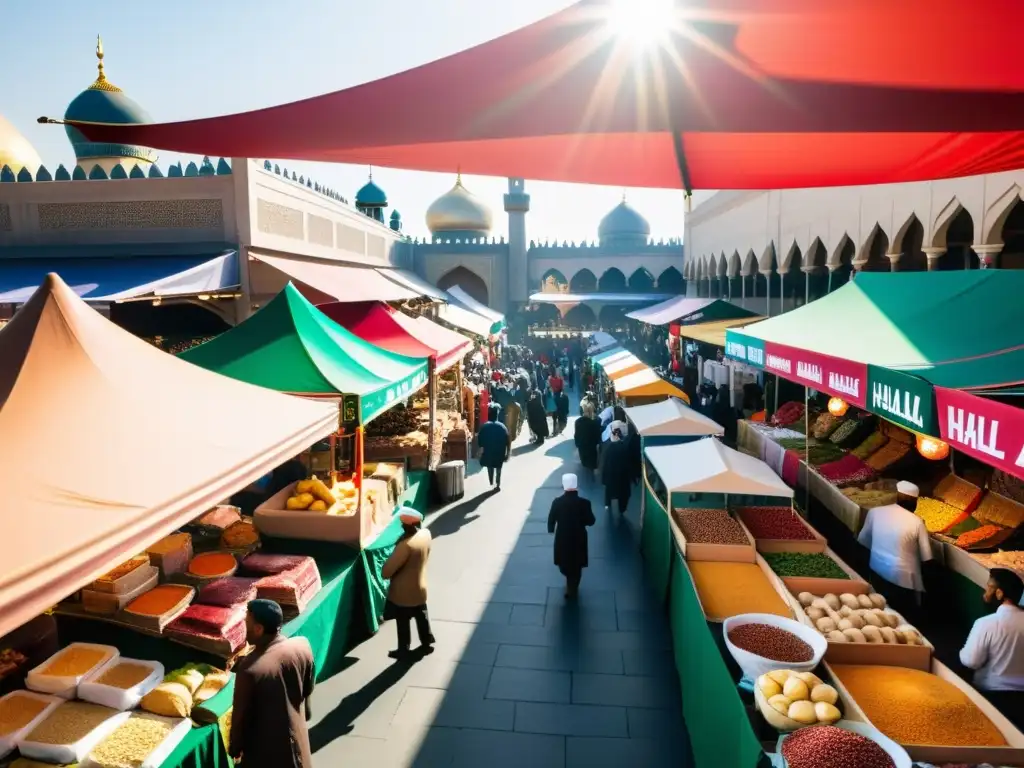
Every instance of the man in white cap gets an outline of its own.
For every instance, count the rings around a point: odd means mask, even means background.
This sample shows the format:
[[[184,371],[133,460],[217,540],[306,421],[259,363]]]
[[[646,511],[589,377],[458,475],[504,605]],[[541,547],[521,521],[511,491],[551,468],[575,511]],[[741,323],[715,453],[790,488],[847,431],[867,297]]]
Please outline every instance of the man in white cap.
[[[383,577],[390,580],[384,615],[385,619],[395,618],[398,647],[388,654],[391,658],[400,659],[409,657],[411,641],[410,621],[415,620],[420,643],[420,652],[426,654],[433,652],[434,638],[431,631],[427,609],[427,590],[426,569],[431,547],[431,533],[422,527],[423,515],[410,506],[404,505],[399,512],[403,532],[392,553],[381,569]]]
[[[573,598],[577,595],[583,568],[588,567],[588,540],[587,527],[594,525],[596,521],[589,501],[578,494],[578,480],[575,474],[568,473],[562,476],[563,495],[554,500],[550,509],[548,523],[548,531],[555,534],[554,545],[554,562],[566,579],[565,598]]]
[[[912,483],[902,481],[897,485],[898,503],[874,508],[869,511],[858,539],[861,544],[870,548],[870,569],[905,592],[907,597],[913,596],[920,605],[920,593],[924,592],[924,586],[921,563],[932,559],[931,541],[924,521],[914,513],[920,490]]]

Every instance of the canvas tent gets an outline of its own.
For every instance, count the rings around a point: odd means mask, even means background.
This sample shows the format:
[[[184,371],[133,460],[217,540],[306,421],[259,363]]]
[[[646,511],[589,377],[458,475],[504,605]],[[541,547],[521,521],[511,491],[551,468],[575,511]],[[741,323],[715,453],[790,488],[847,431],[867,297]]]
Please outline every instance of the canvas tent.
[[[644,369],[648,367],[646,364],[632,353],[614,359],[602,364],[602,368],[609,379],[615,380]]]
[[[632,422],[642,437],[650,437],[723,435],[724,431],[722,426],[675,398],[669,398],[660,402],[625,409],[627,418]]]
[[[474,335],[487,339],[491,338],[493,322],[489,319],[469,310],[458,304],[451,302],[438,306],[437,315],[438,319],[462,331],[466,331]]]
[[[763,461],[730,448],[713,437],[679,445],[647,447],[644,453],[670,493],[709,493],[766,496],[793,498],[795,492]]]
[[[682,390],[659,376],[653,369],[645,368],[613,381],[614,388],[617,395],[627,399],[639,398],[676,397],[688,403],[690,399]]]
[[[294,285],[289,284],[274,299],[238,326],[180,355],[184,360],[233,378],[283,392],[317,395],[358,395],[360,405],[360,422],[364,423],[407,398],[427,383],[427,360],[395,354],[370,344],[331,320],[305,299]]]
[[[0,483],[3,487],[6,522],[0,544],[0,636],[28,621],[122,562],[337,429],[338,417],[336,406],[291,397],[223,377],[176,359],[121,329],[87,306],[60,278],[52,274],[0,333],[0,426],[5,438],[0,446]]]
[[[973,3],[956,0],[840,3],[817,0],[735,0],[704,3],[674,0],[658,23],[659,43],[640,50],[623,30],[620,13],[634,13],[627,2],[583,0],[540,21],[454,55],[345,90],[246,113],[165,124],[104,125],[73,123],[92,142],[146,146],[184,154],[351,163],[445,172],[460,166],[464,173],[584,183],[691,189],[764,189],[895,183],[1017,170],[1024,147],[1024,69],[1018,65],[1016,30],[1024,27],[1024,4],[1009,2]],[[941,45],[906,46],[908,28],[925,40],[956,40],[956,57]]]
[[[699,298],[688,298],[684,296],[676,296],[660,303],[628,313],[627,317],[652,325],[666,325],[672,323],[687,325],[740,318],[754,318],[756,313],[721,299]]]
[[[596,331],[589,337],[588,344],[588,354],[595,357],[600,354],[606,351],[619,346],[619,342],[611,335],[603,331]]]
[[[485,318],[491,322],[490,332],[497,335],[505,326],[505,316],[501,313],[476,300],[463,290],[459,285],[448,288],[447,292],[453,302],[468,311]]]

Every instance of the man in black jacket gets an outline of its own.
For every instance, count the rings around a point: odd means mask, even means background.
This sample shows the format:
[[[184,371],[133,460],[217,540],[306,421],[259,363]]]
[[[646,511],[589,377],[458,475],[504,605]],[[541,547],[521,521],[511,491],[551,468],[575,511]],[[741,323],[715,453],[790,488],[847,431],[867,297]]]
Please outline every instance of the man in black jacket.
[[[577,478],[575,474],[564,474],[562,480],[564,494],[553,501],[549,514],[548,525],[549,533],[554,533],[554,562],[566,579],[566,598],[573,598],[577,595],[583,568],[588,567],[588,539],[587,528],[596,523],[590,501],[579,496]]]

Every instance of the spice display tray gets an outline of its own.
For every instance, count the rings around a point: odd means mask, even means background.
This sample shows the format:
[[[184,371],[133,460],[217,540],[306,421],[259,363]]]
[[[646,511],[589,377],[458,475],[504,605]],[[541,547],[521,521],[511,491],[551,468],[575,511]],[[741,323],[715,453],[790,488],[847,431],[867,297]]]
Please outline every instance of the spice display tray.
[[[369,540],[373,533],[373,517],[357,508],[355,514],[343,515],[333,515],[305,510],[286,510],[286,501],[293,493],[296,484],[292,484],[271,497],[254,511],[253,520],[261,536],[356,544]]]
[[[188,718],[179,719],[175,718],[178,722],[163,741],[142,761],[139,768],[159,768],[167,759],[191,730],[192,724]],[[79,763],[78,768],[104,768],[101,764],[91,759],[91,756],[87,756]]]
[[[73,699],[77,692],[77,686],[91,674],[101,671],[119,658],[120,654],[118,648],[108,645],[75,642],[70,644],[27,673],[26,680],[26,687],[37,692],[52,694],[68,699]],[[91,669],[81,675],[75,676],[56,676],[42,673],[48,666],[63,654],[70,652],[75,649],[86,649],[100,651],[106,654],[106,658],[99,662]]]
[[[102,723],[77,742],[72,744],[47,744],[22,740],[19,744],[19,750],[24,757],[50,763],[56,763],[60,765],[79,763],[85,756],[129,717],[131,713],[125,712],[115,713],[111,717]]]
[[[895,768],[912,768],[912,760],[905,750],[898,744],[869,724],[844,719],[834,723],[834,726],[857,734],[873,741],[885,751],[893,761]],[[790,733],[780,735],[775,751],[781,757],[783,744]]]
[[[182,614],[188,607],[195,597],[196,591],[194,587],[189,587],[189,590],[176,605],[164,613],[158,616],[138,614],[132,613],[126,609],[121,611],[118,615],[124,622],[130,625],[161,633],[168,624]]]
[[[868,594],[873,591],[869,583],[863,579],[834,552],[830,548],[826,548],[823,553],[830,557],[842,570],[850,576],[849,580],[840,579],[809,577],[781,577],[788,590],[795,594],[806,591],[816,595],[851,593],[849,594]]]
[[[142,571],[146,574],[146,578],[132,590],[120,593],[95,591],[88,589],[82,589],[82,608],[88,612],[103,615],[114,615],[135,599],[155,587],[159,582],[159,569],[154,566],[144,566],[135,570]]]
[[[995,765],[1024,765],[1024,735],[1001,713],[976,690],[933,656],[930,668],[925,670],[954,685],[964,692],[973,703],[987,716],[1002,734],[1007,743],[1006,747],[984,747],[900,744],[913,760],[933,764],[960,764],[977,765],[987,763]],[[835,674],[826,659],[825,667],[840,698],[844,719],[873,725]],[[887,664],[883,666],[908,666],[901,664]]]
[[[923,645],[913,646],[900,644],[876,643],[839,643],[827,641],[828,647],[825,654],[825,661],[835,664],[896,666],[926,671],[930,669],[934,648],[922,634]],[[788,597],[797,619],[817,631],[812,620],[807,615],[796,596],[800,590],[788,593]],[[897,612],[889,608],[885,609],[901,617],[901,623],[905,623],[905,619]]]
[[[159,569],[155,568],[152,564],[146,562],[123,576],[111,582],[96,581],[91,583],[86,589],[96,592],[113,595],[121,595],[135,591],[150,580],[153,573],[159,573]]]
[[[54,708],[64,701],[63,699],[53,696],[25,690],[18,690],[0,697],[0,701],[13,697],[20,696],[38,700],[46,704],[45,708],[25,726],[19,729],[0,736],[0,759],[12,752],[17,746],[21,739],[52,712]]]
[[[758,552],[766,553],[787,552],[814,553],[823,553],[827,547],[827,539],[823,536],[805,519],[793,508],[793,513],[813,536],[813,540],[754,538],[755,545]]]
[[[790,609],[790,614],[787,618],[793,618],[794,609],[789,595],[784,584],[761,557],[755,553],[755,560],[753,564],[757,565],[765,576],[769,583],[779,595],[783,602]],[[726,619],[708,616],[695,582],[686,557],[682,561],[684,566],[687,570],[687,575],[693,585],[695,595],[706,621],[715,624],[722,624]],[[727,563],[736,561],[723,561]]]
[[[748,545],[698,543],[688,542],[683,532],[670,512],[669,517],[671,529],[684,559],[698,561],[740,562],[755,563],[757,559],[757,553],[753,536],[739,518],[735,518],[739,524],[748,540]]]
[[[84,701],[109,707],[116,710],[123,711],[134,709],[145,695],[163,680],[165,672],[164,665],[156,661],[132,659],[120,657],[117,662],[90,676],[81,682],[78,688],[78,697]],[[122,663],[140,665],[150,669],[149,675],[134,686],[126,689],[97,682],[106,672]]]

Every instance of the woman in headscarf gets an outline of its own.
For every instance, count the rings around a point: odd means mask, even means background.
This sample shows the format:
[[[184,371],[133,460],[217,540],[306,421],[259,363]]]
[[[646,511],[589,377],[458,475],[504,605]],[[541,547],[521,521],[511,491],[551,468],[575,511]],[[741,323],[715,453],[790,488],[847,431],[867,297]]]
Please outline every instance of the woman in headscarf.
[[[543,403],[542,397],[539,391],[534,390],[531,394],[527,407],[527,420],[535,439],[536,444],[542,444],[544,440],[549,434],[549,430]]]
[[[601,428],[594,415],[594,406],[590,401],[586,401],[583,406],[583,415],[576,420],[574,430],[574,440],[585,475],[592,480],[598,461],[598,446],[601,440]]]
[[[605,488],[605,506],[610,511],[613,500],[617,500],[620,513],[624,514],[628,506],[633,476],[629,442],[625,439],[628,431],[626,424],[621,421],[613,421],[610,425],[610,442],[604,445],[602,452],[602,482]]]

